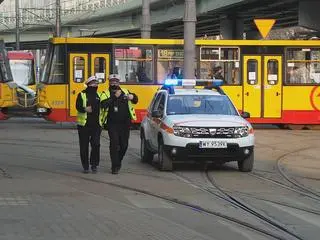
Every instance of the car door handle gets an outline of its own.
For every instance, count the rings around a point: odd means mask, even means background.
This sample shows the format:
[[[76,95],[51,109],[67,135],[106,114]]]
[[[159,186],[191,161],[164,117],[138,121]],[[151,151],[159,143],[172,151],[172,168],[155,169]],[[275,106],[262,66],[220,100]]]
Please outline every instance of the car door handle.
[[[276,92],[276,96],[279,96],[281,94],[278,92]]]
[[[76,93],[75,89],[74,91],[73,89],[72,94],[75,95]]]
[[[245,95],[248,96],[249,96],[249,92],[246,92]]]

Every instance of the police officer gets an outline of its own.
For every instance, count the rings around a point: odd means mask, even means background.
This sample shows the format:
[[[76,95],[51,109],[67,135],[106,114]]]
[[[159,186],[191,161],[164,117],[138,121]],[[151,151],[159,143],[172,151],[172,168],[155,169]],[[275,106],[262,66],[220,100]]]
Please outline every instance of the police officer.
[[[119,75],[115,74],[111,74],[109,77],[109,89],[102,93],[101,98],[101,106],[107,110],[105,121],[107,128],[109,136],[110,142],[110,154],[112,165],[112,174],[118,174],[121,167],[121,164],[127,150],[128,146],[130,131],[131,120],[136,120],[136,116],[133,104],[136,104],[138,102],[138,98],[135,93],[131,93],[126,89],[120,87],[120,79]]]
[[[84,174],[89,172],[89,141],[91,145],[90,162],[92,172],[95,173],[97,172],[97,166],[99,166],[100,156],[100,139],[102,122],[104,111],[103,109],[100,109],[100,95],[97,91],[98,86],[99,82],[95,76],[91,76],[86,82],[87,88],[78,94],[76,102],[77,116],[77,124],[80,146],[80,151],[81,161],[84,171],[83,169]]]

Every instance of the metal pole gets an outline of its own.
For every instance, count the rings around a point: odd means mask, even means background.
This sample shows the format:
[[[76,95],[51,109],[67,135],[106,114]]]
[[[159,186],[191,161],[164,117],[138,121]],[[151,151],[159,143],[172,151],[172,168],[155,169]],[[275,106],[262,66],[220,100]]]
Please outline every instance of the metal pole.
[[[150,38],[151,36],[151,26],[150,9],[150,0],[142,0],[142,19],[141,36],[143,38]]]
[[[185,79],[194,79],[195,77],[194,69],[195,57],[195,49],[196,27],[196,0],[185,0],[185,5],[184,20],[183,18],[184,24],[184,68],[183,75]]]
[[[16,50],[20,50],[20,11],[19,0],[16,0],[15,3],[16,19]]]
[[[60,0],[56,0],[56,31],[55,36],[57,37],[61,37],[61,7]]]

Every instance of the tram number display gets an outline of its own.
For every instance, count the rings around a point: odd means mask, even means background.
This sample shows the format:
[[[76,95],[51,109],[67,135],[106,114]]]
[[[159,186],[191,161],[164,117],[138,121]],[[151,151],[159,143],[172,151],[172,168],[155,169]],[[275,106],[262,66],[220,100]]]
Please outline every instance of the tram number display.
[[[174,59],[183,59],[184,57],[184,50],[180,49],[158,49],[158,58],[159,60]]]

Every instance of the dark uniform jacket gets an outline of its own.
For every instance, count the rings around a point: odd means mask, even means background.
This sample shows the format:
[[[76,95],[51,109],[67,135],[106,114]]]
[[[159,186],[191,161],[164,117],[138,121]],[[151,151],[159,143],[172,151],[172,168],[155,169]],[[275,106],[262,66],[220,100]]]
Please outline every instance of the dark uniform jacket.
[[[96,91],[93,89],[88,88],[83,91],[84,93],[85,91],[87,98],[87,102],[86,106],[90,106],[92,107],[92,111],[91,113],[87,113],[87,119],[86,126],[93,127],[99,127],[99,123],[100,105],[100,98]],[[77,111],[82,112],[80,113],[85,113],[85,109],[83,106],[83,101],[81,95],[81,93],[79,93],[76,100],[76,107]]]
[[[128,125],[131,123],[131,119],[128,105],[128,101],[127,97],[123,91],[119,98],[115,98],[114,92],[110,91],[110,97],[107,99],[101,102],[102,109],[103,108],[108,108],[107,125],[114,124],[124,124]],[[138,98],[136,94],[128,92],[133,95],[133,99],[130,101],[134,104],[138,103]]]

